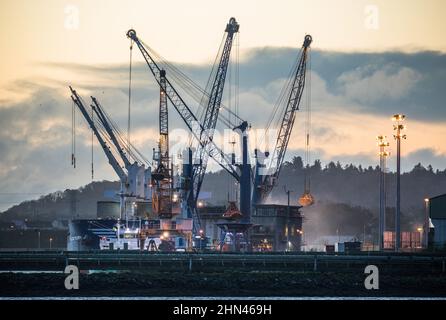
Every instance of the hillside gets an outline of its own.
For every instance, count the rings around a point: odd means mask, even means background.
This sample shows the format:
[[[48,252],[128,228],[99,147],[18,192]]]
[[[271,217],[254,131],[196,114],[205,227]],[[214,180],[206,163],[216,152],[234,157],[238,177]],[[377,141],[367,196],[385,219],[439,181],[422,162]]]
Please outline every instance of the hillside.
[[[305,173],[311,177],[311,191],[316,199],[316,204],[302,210],[306,217],[307,228],[318,234],[334,234],[338,231],[343,234],[360,235],[363,231],[370,232],[376,228],[378,211],[379,195],[379,169],[375,167],[364,168],[332,162],[323,168],[317,159],[312,166],[304,167],[300,157],[296,157],[291,161],[284,164],[278,184],[272,194],[270,202],[286,204],[286,197],[283,186],[293,191],[291,200],[294,204],[303,191],[303,184]],[[96,211],[96,202],[100,200],[111,200],[110,195],[104,196],[112,190],[118,190],[119,186],[117,182],[104,181],[91,183],[77,190],[67,190],[43,196],[39,200],[26,201],[9,209],[0,215],[1,220],[7,220],[31,218],[42,220],[68,219],[72,217],[87,218],[95,217]],[[422,223],[424,212],[424,198],[446,193],[446,171],[434,171],[430,166],[426,167],[419,164],[409,172],[403,174],[401,179],[402,187],[402,229],[411,230]],[[229,193],[234,192],[234,183],[224,171],[207,174],[203,187],[203,191],[209,191],[212,196],[210,202],[214,204],[225,204]],[[387,173],[387,224],[390,229],[393,225],[393,218],[395,203],[395,173]]]
[[[379,167],[362,168],[361,166],[347,165],[331,162],[323,168],[318,159],[309,167],[304,167],[300,157],[294,157],[293,161],[284,163],[277,186],[272,193],[271,202],[286,203],[286,195],[284,191],[284,185],[289,190],[293,190],[294,202],[303,192],[303,182],[306,173],[311,179],[311,191],[318,201],[326,202],[343,203],[373,209],[379,205]],[[434,171],[431,166],[425,167],[418,163],[410,172],[401,174],[401,194],[403,210],[408,210],[423,208],[424,198],[446,193],[446,171]],[[231,185],[226,173],[221,171],[208,174],[202,188],[213,193],[213,201],[224,202],[227,198],[227,193],[221,190],[229,190]],[[387,184],[387,206],[395,207],[396,173],[388,173],[386,178]]]
[[[97,181],[88,184],[76,190],[68,189],[42,196],[36,200],[25,201],[12,207],[0,214],[0,219],[4,221],[8,221],[16,219],[22,220],[26,218],[35,220],[52,221],[56,219],[85,218],[92,218],[96,217],[96,202],[102,200],[112,200],[108,193],[113,193],[112,190],[119,190],[119,183],[108,181]]]

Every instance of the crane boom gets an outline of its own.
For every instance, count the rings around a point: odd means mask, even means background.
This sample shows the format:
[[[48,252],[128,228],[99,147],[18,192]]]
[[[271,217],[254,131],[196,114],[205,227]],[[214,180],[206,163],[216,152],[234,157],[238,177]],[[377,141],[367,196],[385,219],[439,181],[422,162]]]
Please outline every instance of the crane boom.
[[[94,111],[97,115],[106,130],[112,141],[119,153],[126,167],[130,166],[132,164],[124,151],[124,149],[120,144],[115,135],[112,128],[111,128],[106,116],[102,109],[102,107],[98,101],[95,97],[91,96],[91,98],[94,104],[92,107]]]
[[[110,164],[111,165],[122,182],[125,182],[127,178],[127,175],[111,151],[110,148],[99,131],[97,127],[87,111],[83,103],[81,98],[74,89],[70,86],[71,93],[72,93],[71,97],[74,103],[76,104],[86,120],[93,131],[106,155]]]
[[[203,126],[199,122],[196,117],[166,77],[166,87],[165,92],[172,104],[196,139],[202,144],[200,140],[200,133],[203,132]],[[208,154],[226,171],[237,180],[239,180],[239,174],[234,166],[232,166],[231,161],[227,155],[214,144],[213,140],[209,141],[210,146]],[[157,83],[161,86],[160,79],[161,70],[148,52],[143,44],[137,36],[135,30],[132,29],[127,32],[127,36],[135,42],[140,50]]]
[[[98,117],[94,120],[92,113],[91,117],[86,108],[82,99],[70,85],[72,101],[76,104],[92,130],[103,150],[110,164],[120,179],[120,190],[118,194],[120,198],[120,218],[127,220],[129,216],[135,216],[135,207],[134,203],[143,199],[148,199],[150,195],[150,185],[146,182],[150,180],[150,167],[146,169],[142,159],[137,159],[132,163],[130,158],[124,151],[119,142],[120,139],[119,130],[112,121],[95,98],[91,97],[94,104],[91,105],[93,111]],[[140,154],[138,150],[134,150]]]
[[[298,110],[305,84],[307,57],[308,50],[312,41],[312,37],[310,35],[306,35],[303,42],[302,49],[298,64],[291,85],[287,94],[288,97],[276,142],[272,155],[269,169],[266,173],[263,178],[259,178],[259,171],[256,167],[256,173],[255,186],[253,196],[253,202],[255,203],[265,200],[274,187],[280,174],[280,171],[282,166],[293,127],[297,110]],[[260,165],[257,162],[257,167]]]
[[[166,87],[166,74],[165,70],[161,70],[160,77],[160,93],[159,116],[159,126],[160,140],[159,144],[160,158],[160,162],[169,170],[169,144],[168,135],[169,131],[168,124],[168,113],[167,98],[165,93]]]
[[[172,171],[169,154],[168,119],[168,110],[167,99],[165,91],[166,87],[166,74],[165,70],[161,70],[160,75],[160,88],[159,111],[159,133],[160,135],[158,147],[158,155],[155,157],[158,163],[156,170],[152,173],[153,183],[155,190],[153,194],[152,207],[154,213],[158,214],[160,218],[172,218],[172,192],[173,188]]]
[[[227,34],[217,70],[213,83],[205,113],[203,124],[203,130],[200,134],[200,139],[201,143],[197,151],[194,163],[199,163],[200,165],[195,167],[192,175],[193,183],[194,203],[197,202],[199,193],[205,176],[210,150],[212,146],[211,142],[213,137],[217,122],[222,99],[226,76],[231,52],[234,34],[239,31],[239,25],[235,18],[231,17],[226,27],[225,31]]]

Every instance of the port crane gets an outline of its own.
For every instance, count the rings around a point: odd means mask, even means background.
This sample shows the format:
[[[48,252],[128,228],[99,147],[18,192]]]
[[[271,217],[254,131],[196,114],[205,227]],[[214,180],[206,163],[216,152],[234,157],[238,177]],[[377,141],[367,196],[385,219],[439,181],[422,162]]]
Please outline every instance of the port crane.
[[[239,30],[239,25],[235,18],[231,17],[226,27],[225,32],[227,33],[226,38],[215,76],[209,96],[207,100],[207,105],[205,109],[204,118],[202,124],[203,130],[200,131],[199,139],[200,143],[196,152],[193,164],[198,164],[193,166],[192,177],[192,192],[189,207],[196,210],[195,206],[197,202],[206,171],[209,156],[212,146],[211,142],[213,138],[219,114],[225,82],[234,36]]]
[[[255,167],[253,192],[252,199],[253,204],[263,203],[266,199],[276,184],[280,173],[295,120],[296,112],[299,108],[300,103],[305,85],[307,69],[308,54],[312,40],[311,35],[306,35],[299,56],[295,71],[284,88],[276,106],[276,108],[284,107],[283,114],[278,129],[278,133],[274,148],[271,156],[268,151],[264,152],[257,149],[255,151],[256,163]],[[281,101],[286,101],[285,105],[281,106]],[[282,99],[287,96],[286,100]],[[309,139],[308,134],[306,139]],[[276,109],[273,113],[275,115]]]
[[[185,169],[189,176],[189,181],[186,182],[188,192],[186,196],[187,210],[187,215],[192,217],[194,221],[194,231],[197,232],[200,226],[199,217],[196,206],[200,189],[205,175],[207,162],[210,155],[219,165],[238,181],[242,179],[243,169],[240,175],[234,162],[234,157],[230,158],[214,143],[213,137],[219,113],[227,70],[234,34],[238,32],[239,26],[235,19],[231,18],[225,29],[227,35],[210,93],[205,95],[207,102],[203,122],[200,122],[168,79],[166,78],[164,83],[162,83],[162,75],[166,75],[148,51],[145,44],[137,37],[135,30],[132,29],[127,32],[127,37],[131,39],[136,43],[153,75],[160,86],[164,88],[164,92],[191,132],[198,142],[198,148],[192,162],[192,152],[189,150],[185,159],[183,159],[189,167]],[[247,124],[242,122],[241,129],[246,130]]]
[[[160,87],[159,110],[159,136],[158,151],[154,153],[154,160],[157,161],[157,166],[152,174],[153,188],[152,204],[153,212],[161,218],[172,218],[172,211],[173,207],[172,203],[173,189],[173,171],[171,165],[169,153],[169,140],[168,111],[167,98],[165,93],[166,85],[166,71],[161,69],[160,76]]]
[[[91,97],[92,101],[91,108],[95,115],[89,113],[83,100],[77,92],[70,85],[71,98],[79,109],[92,130],[104,152],[110,164],[120,179],[120,218],[126,221],[135,216],[135,208],[136,202],[149,199],[151,194],[150,187],[151,171],[150,164],[141,154],[138,150],[131,145],[126,145],[121,133],[117,126],[108,115],[95,97]]]

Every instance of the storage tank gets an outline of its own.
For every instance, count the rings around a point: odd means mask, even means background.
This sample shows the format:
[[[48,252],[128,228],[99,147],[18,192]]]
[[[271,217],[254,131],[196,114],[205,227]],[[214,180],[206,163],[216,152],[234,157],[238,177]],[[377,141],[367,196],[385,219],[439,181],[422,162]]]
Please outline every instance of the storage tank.
[[[136,203],[136,216],[142,218],[152,218],[154,217],[152,213],[152,202],[150,201],[139,201],[137,202]]]
[[[120,217],[120,203],[115,201],[98,201],[97,204],[97,218],[102,219],[119,219]]]

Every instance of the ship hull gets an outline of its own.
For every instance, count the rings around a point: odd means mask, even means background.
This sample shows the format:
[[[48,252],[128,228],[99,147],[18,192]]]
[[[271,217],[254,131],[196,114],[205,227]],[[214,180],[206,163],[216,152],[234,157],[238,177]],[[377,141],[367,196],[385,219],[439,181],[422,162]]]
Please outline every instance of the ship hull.
[[[116,233],[113,229],[119,220],[115,219],[92,219],[87,220],[81,219],[83,220],[71,220],[68,225],[69,231],[67,246],[67,251],[77,251],[100,250],[100,239],[103,237],[116,237]]]
[[[169,226],[159,220],[130,220],[126,222],[124,227],[123,222],[116,219],[81,219],[69,221],[69,231],[67,243],[67,251],[83,251],[111,249],[144,250],[159,249],[161,242],[172,243],[171,250],[187,249],[187,234],[191,232],[191,222],[187,232],[181,231],[175,228],[182,225],[178,219],[174,228]],[[139,230],[146,231],[142,238],[135,236],[135,232],[139,234]],[[118,234],[122,235],[118,239]],[[127,237],[131,234],[131,238]],[[168,233],[168,238],[165,237]]]

